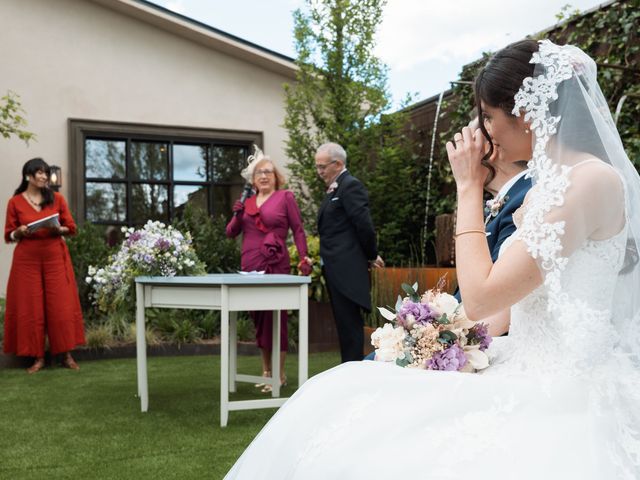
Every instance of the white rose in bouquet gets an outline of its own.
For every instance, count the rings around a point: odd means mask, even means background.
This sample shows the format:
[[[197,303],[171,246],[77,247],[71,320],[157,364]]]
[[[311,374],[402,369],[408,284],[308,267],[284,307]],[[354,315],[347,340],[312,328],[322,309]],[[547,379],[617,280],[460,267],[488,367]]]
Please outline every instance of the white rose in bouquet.
[[[460,306],[460,304],[457,299],[453,296],[447,293],[440,292],[435,295],[432,301],[432,306],[439,310],[442,314],[446,314],[449,319],[453,319],[456,315]]]
[[[396,327],[394,328],[392,324],[388,323],[382,327],[377,328],[375,332],[371,336],[371,343],[376,349],[375,353],[377,361],[393,362],[397,359],[403,359],[405,356],[403,346],[403,340],[405,336],[405,331],[403,327]]]

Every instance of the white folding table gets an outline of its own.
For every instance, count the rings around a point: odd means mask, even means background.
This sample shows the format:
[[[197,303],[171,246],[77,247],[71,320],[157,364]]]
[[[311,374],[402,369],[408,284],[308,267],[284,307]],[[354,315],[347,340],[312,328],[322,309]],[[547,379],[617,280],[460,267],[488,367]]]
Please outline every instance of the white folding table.
[[[302,385],[308,378],[308,286],[311,277],[279,274],[268,275],[250,274],[212,274],[201,276],[151,277],[136,277],[136,341],[138,394],[140,398],[142,412],[148,411],[148,390],[145,327],[145,308],[207,309],[221,311],[221,360],[220,423],[223,428],[227,425],[229,410],[238,410],[279,407],[288,399],[280,396],[280,380],[277,374],[280,357],[280,321],[273,321],[272,369],[275,375],[270,378],[253,375],[237,374],[237,334],[236,319],[238,311],[261,310],[273,311],[273,319],[279,319],[281,310],[299,310],[298,373],[298,385]],[[240,401],[229,401],[229,393],[236,391],[236,382],[266,383],[272,385],[272,398]]]

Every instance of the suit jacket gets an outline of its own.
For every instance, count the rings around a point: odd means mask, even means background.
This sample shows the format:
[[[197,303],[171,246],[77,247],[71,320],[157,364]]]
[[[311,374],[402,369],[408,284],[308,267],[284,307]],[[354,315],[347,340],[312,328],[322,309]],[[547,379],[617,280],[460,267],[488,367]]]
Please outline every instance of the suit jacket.
[[[488,234],[487,239],[491,256],[493,262],[496,262],[498,257],[500,248],[503,242],[516,231],[516,227],[513,221],[513,213],[522,205],[525,195],[531,187],[531,180],[522,175],[505,194],[505,202],[495,217],[491,219],[486,226],[486,230]]]
[[[495,217],[490,220],[485,228],[488,234],[487,240],[492,260],[494,263],[497,261],[500,249],[504,241],[515,232],[516,227],[513,221],[513,214],[522,204],[526,194],[531,187],[531,180],[522,176],[511,187],[505,195],[505,202]],[[455,297],[461,302],[460,291],[456,289]]]
[[[363,184],[346,170],[336,180],[337,188],[325,196],[318,213],[318,230],[320,238],[320,255],[323,261],[325,278],[348,298],[370,312],[371,308],[368,261],[378,257],[376,239],[369,208],[368,194]]]

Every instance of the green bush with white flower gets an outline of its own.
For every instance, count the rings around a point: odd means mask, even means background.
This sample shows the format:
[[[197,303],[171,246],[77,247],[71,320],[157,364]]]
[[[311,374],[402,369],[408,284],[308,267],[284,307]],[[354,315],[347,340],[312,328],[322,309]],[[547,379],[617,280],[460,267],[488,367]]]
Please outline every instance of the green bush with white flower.
[[[318,236],[308,235],[307,240],[308,256],[311,260],[312,264],[312,269],[310,274],[311,282],[308,291],[309,298],[318,302],[329,302],[328,292],[320,263],[320,241]],[[293,275],[302,275],[298,267],[300,260],[295,244],[291,244],[288,249],[290,258],[290,265],[291,269],[290,273]]]
[[[112,258],[111,262],[102,268],[89,267],[86,282],[92,285],[92,299],[101,311],[110,313],[121,309],[133,306],[134,279],[138,276],[157,276],[198,275],[206,273],[205,266],[198,258],[192,244],[190,232],[183,233],[173,227],[157,221],[148,221],[143,228],[137,229],[123,227],[124,239],[118,251]]]

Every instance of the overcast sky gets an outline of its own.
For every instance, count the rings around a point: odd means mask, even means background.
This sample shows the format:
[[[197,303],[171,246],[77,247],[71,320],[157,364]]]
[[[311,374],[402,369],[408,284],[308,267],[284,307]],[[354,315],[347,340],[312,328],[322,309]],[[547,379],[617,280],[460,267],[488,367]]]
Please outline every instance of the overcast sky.
[[[396,103],[408,93],[416,94],[414,100],[421,100],[432,96],[449,87],[449,82],[457,79],[462,66],[480,57],[484,51],[494,51],[529,34],[535,33],[556,24],[556,16],[568,2],[574,10],[586,11],[604,2],[596,0],[538,0],[534,2],[518,0],[388,0],[381,26],[378,33],[377,54],[390,67],[389,78],[390,89]],[[277,52],[294,57],[292,10],[305,6],[303,0],[153,0],[157,4]]]

